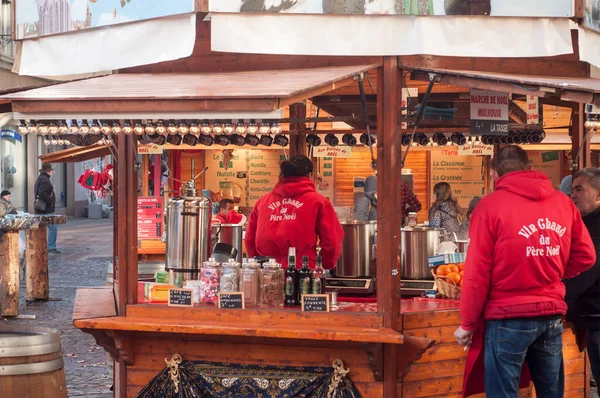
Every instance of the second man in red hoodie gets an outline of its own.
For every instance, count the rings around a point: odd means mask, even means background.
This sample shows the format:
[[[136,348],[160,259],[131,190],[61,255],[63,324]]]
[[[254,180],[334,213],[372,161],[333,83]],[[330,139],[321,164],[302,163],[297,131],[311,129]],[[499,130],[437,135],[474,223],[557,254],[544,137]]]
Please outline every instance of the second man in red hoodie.
[[[485,373],[485,389],[488,397],[517,397],[522,365],[527,362],[538,397],[552,398],[564,396],[564,367],[562,353],[562,316],[566,315],[565,288],[562,279],[574,277],[594,265],[596,253],[588,232],[577,209],[568,197],[555,189],[546,175],[540,172],[529,170],[529,161],[526,152],[518,146],[509,146],[500,150],[495,162],[495,170],[499,176],[494,192],[480,201],[471,218],[469,234],[471,242],[468,249],[460,306],[462,325],[454,333],[460,345],[469,345],[471,336],[477,328],[485,329],[484,355]]]
[[[334,268],[341,253],[343,231],[333,206],[325,197],[317,193],[313,182],[309,177],[313,169],[312,161],[305,156],[296,156],[282,162],[280,166],[280,180],[271,193],[264,196],[257,202],[250,216],[245,237],[246,248],[249,256],[271,256],[287,267],[288,248],[295,247],[297,258],[309,256],[311,269],[315,266],[317,240],[319,242],[324,269]]]

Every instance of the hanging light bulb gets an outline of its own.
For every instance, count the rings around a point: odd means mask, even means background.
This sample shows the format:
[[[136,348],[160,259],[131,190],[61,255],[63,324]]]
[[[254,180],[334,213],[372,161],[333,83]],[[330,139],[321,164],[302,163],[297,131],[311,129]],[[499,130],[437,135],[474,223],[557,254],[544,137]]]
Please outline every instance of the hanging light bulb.
[[[45,136],[44,137],[43,141],[44,145],[48,145],[47,146],[51,144],[51,142],[49,138]]]
[[[244,139],[246,144],[250,145],[248,146],[256,147],[259,143],[259,137],[254,134],[247,134]]]
[[[232,124],[228,122],[224,124],[223,131],[223,132],[228,135],[232,134],[234,130],[234,128]]]
[[[190,125],[190,132],[195,135],[198,135],[201,131],[199,126],[196,122],[192,122]]]
[[[376,143],[376,137],[373,135],[370,136],[370,140],[369,138],[369,134],[365,133],[363,133],[362,135],[361,133],[360,140],[359,138],[360,143],[366,146],[371,146]],[[404,145],[404,144],[405,143],[401,144]]]
[[[253,121],[252,121],[248,124],[247,128],[247,132],[250,134],[256,134],[258,130],[258,125]]]
[[[170,135],[174,135],[178,133],[178,128],[174,121],[170,120],[167,126],[167,131]]]
[[[174,134],[169,134],[166,138],[166,142],[170,144],[178,146],[179,145],[182,143],[182,136],[178,134],[172,135]]]
[[[278,122],[274,122],[271,126],[270,133],[273,134],[277,134],[281,133],[282,130],[280,125]]]
[[[64,146],[64,138],[62,137],[58,137],[57,142],[57,144],[62,146],[63,144]]]
[[[65,138],[64,141],[64,145],[69,146],[71,145],[71,143],[69,139],[67,138]]]
[[[411,134],[405,133],[403,134],[402,135],[402,140],[401,145],[404,146],[409,146],[411,143]]]
[[[40,133],[45,135],[48,134],[49,130],[49,128],[44,122],[40,122],[38,126],[38,128]]]
[[[232,134],[229,136],[229,140],[231,144],[238,146],[243,146],[245,142],[244,136],[237,134]]]
[[[145,130],[143,126],[142,125],[140,120],[136,120],[134,125],[133,130],[136,135],[140,135],[144,134]]]
[[[442,133],[435,133],[433,137],[433,142],[438,145],[440,146],[444,146],[448,144],[448,138]]]
[[[157,134],[162,135],[166,135],[167,133],[167,131],[162,120],[158,120],[157,124],[155,129]]]
[[[131,135],[133,132],[133,126],[132,128],[131,123],[129,120],[125,120],[123,124],[123,133],[129,135]]]
[[[189,133],[189,128],[187,124],[184,121],[180,122],[180,123],[178,127],[178,133],[181,135],[185,135]]]
[[[312,146],[319,146],[321,143],[321,139],[318,135],[313,133],[314,134],[309,134],[306,139],[307,145]]]
[[[112,125],[112,130],[113,134],[117,135],[121,133],[122,132],[122,128],[119,121],[114,121]]]
[[[207,134],[203,134],[198,137],[198,142],[203,145],[208,146],[212,146],[215,141],[215,140],[211,135]]]
[[[56,145],[58,144],[58,140],[56,138],[52,138],[50,141],[51,145]]]
[[[224,130],[224,127],[222,123],[217,121],[217,122],[214,123],[212,127],[212,132],[215,134],[223,134]],[[203,130],[204,133],[204,128]],[[203,126],[204,127],[204,123]]]
[[[324,138],[326,144],[332,146],[336,146],[339,144],[339,140],[335,135],[330,133],[325,136],[325,140]]]
[[[20,120],[18,128],[18,132],[21,134],[27,134],[29,128],[24,120]]]
[[[58,126],[55,121],[51,121],[48,128],[48,133],[53,135],[58,134]]]
[[[415,137],[415,141],[418,145],[423,146],[427,146],[429,143],[429,139],[426,135],[425,133],[417,133]]]
[[[166,142],[166,138],[167,136],[160,134],[159,134],[152,136],[151,139],[154,144],[161,146],[165,144]]]
[[[110,135],[112,131],[112,129],[108,122],[109,121],[102,121],[101,124],[101,130],[102,134],[106,135]]]
[[[342,138],[342,142],[348,146],[355,146],[357,143],[357,141],[353,134],[347,133],[348,134],[344,134]]]
[[[235,129],[235,132],[238,134],[242,135],[246,133],[247,129],[247,125],[243,122],[239,123],[238,123]]]
[[[39,132],[39,129],[35,121],[36,120],[30,120],[29,125],[28,133],[31,134],[35,134]]]
[[[456,132],[451,135],[451,141],[455,144],[459,146],[465,145],[467,143],[467,139],[464,135],[463,133]]]
[[[268,134],[262,134],[259,141],[260,145],[266,146],[268,147],[272,145],[273,141],[273,137]]]
[[[183,136],[182,143],[186,145],[193,146],[197,145],[199,138],[197,135],[193,134],[187,134]]]
[[[271,128],[269,123],[261,123],[259,128],[259,132],[262,134],[267,134],[269,133]]]
[[[87,134],[90,132],[90,128],[88,123],[87,120],[83,120],[79,129],[79,132],[82,134]]]
[[[144,128],[146,134],[150,135],[154,135],[156,131],[156,129],[152,121],[153,120],[148,120]]]
[[[78,134],[79,132],[79,127],[77,121],[74,119],[72,119],[70,123],[70,127],[69,130],[70,134]]]
[[[289,138],[283,134],[277,134],[274,138],[273,142],[277,145],[284,147],[288,145],[289,143]]]
[[[93,120],[92,122],[91,129],[92,134],[100,134],[101,130],[100,124],[99,124],[97,120]]]
[[[69,132],[69,128],[66,122],[67,121],[61,120],[59,123],[58,130],[60,134],[66,134]]]
[[[218,145],[225,146],[229,145],[229,136],[223,134],[219,134],[214,137],[214,143]]]
[[[588,120],[587,118],[584,124],[584,126],[586,129],[590,129],[593,128],[594,125],[592,119],[588,117]]]

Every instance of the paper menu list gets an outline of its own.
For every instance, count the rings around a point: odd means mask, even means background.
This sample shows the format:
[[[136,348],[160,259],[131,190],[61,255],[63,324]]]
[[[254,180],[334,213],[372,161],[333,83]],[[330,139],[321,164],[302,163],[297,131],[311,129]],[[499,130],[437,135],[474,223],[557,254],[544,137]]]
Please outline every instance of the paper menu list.
[[[208,168],[205,179],[205,188],[215,192],[223,192],[225,197],[235,198],[236,205],[244,207],[252,207],[262,196],[271,191],[278,181],[280,172],[279,167],[280,161],[285,158],[282,150],[240,149],[234,149],[233,156],[228,165],[223,165],[223,155],[222,150],[207,150],[205,162]]]

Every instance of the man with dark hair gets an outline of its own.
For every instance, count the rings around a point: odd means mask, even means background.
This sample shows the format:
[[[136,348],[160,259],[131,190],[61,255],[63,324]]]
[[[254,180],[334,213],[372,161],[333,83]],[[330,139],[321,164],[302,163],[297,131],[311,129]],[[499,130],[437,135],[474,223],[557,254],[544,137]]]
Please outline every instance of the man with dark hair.
[[[215,219],[222,224],[238,224],[242,222],[244,218],[241,214],[237,213],[234,209],[234,201],[230,199],[222,199],[219,203],[219,211]]]
[[[51,214],[55,212],[56,195],[51,179],[53,168],[51,164],[43,164],[41,169],[39,170],[40,174],[34,186],[34,194],[35,202],[34,206],[35,214]],[[50,224],[47,226],[48,234],[48,252],[60,253],[59,252],[56,247],[58,226],[54,224]]]
[[[469,352],[466,369],[474,369],[475,358],[483,356],[485,390],[488,397],[517,397],[522,367],[526,361],[538,396],[548,398],[562,398],[564,393],[564,366],[562,352],[562,316],[566,314],[565,289],[562,279],[575,277],[593,266],[597,258],[593,244],[577,209],[569,198],[555,189],[547,176],[540,172],[531,170],[526,152],[518,146],[507,146],[499,151],[495,161],[495,172],[498,178],[493,193],[485,197],[477,204],[470,221],[470,242],[463,282],[460,304],[462,323],[455,333],[458,343],[463,346],[483,347]],[[471,376],[465,373],[467,387]]]
[[[0,217],[3,217],[8,214],[17,214],[17,210],[15,206],[11,203],[10,198],[11,200],[11,194],[12,193],[7,190],[3,190],[0,194]]]
[[[579,331],[587,330],[587,338],[584,344],[579,345],[583,348],[586,342],[593,376],[597,384],[600,379],[600,258],[598,255],[600,248],[600,168],[586,168],[575,173],[572,186],[572,197],[575,205],[581,213],[584,223],[590,234],[596,250],[597,257],[595,266],[576,277],[565,281],[566,289],[566,301],[568,306],[567,319],[573,322]]]

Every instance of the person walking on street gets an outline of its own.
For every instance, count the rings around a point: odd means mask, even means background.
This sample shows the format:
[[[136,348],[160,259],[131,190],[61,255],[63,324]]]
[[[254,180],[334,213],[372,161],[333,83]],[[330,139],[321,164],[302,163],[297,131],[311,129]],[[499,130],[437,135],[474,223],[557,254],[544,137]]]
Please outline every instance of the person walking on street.
[[[34,187],[35,196],[35,202],[34,206],[35,210],[35,214],[51,214],[55,212],[56,197],[53,185],[50,179],[53,172],[52,164],[43,164],[39,175]],[[59,252],[56,247],[58,225],[47,224],[48,234],[48,252],[60,253]]]
[[[12,193],[7,190],[3,190],[0,194],[0,217],[3,217],[8,214],[17,214],[17,210],[15,206],[11,203],[10,198],[11,200],[11,194]]]
[[[564,398],[564,365],[562,352],[563,318],[567,311],[563,279],[573,278],[592,267],[596,261],[596,254],[592,241],[579,212],[569,197],[556,190],[546,175],[529,169],[529,160],[525,151],[517,146],[511,145],[500,150],[495,160],[495,172],[499,178],[496,183],[494,192],[479,202],[470,220],[470,241],[460,302],[461,325],[454,333],[460,346],[482,347],[478,351],[471,349],[467,359],[467,370],[472,355],[483,356],[485,391],[488,397],[517,397],[523,364],[527,364],[538,396],[546,398]],[[465,384],[470,379],[465,371]],[[481,369],[470,367],[475,372]]]
[[[586,168],[575,173],[572,186],[572,197],[575,205],[581,213],[583,221],[589,232],[595,248],[597,257],[594,267],[571,279],[565,280],[566,290],[566,295],[565,299],[568,305],[567,320],[572,321],[579,332],[587,331],[587,338],[579,344],[581,348],[587,347],[593,378],[597,384],[600,379],[600,260],[598,256],[600,248],[600,168]]]

